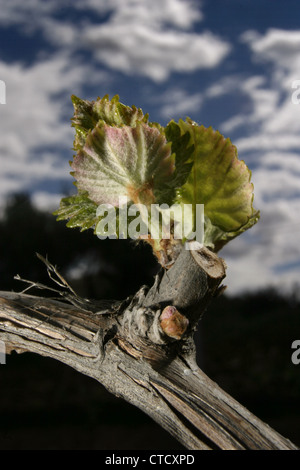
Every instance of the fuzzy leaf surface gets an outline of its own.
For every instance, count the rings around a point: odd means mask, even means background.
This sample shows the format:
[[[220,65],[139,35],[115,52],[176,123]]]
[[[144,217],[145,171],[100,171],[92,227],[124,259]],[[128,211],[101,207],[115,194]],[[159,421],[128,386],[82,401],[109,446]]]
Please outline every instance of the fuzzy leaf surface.
[[[75,129],[74,149],[79,150],[84,146],[87,136],[95,127],[100,121],[104,121],[107,125],[121,127],[125,125],[128,126],[135,126],[136,122],[148,122],[148,116],[143,114],[142,110],[135,107],[129,107],[119,102],[119,98],[116,94],[110,101],[108,95],[93,101],[84,100],[72,95],[72,101],[74,108],[74,114],[72,120],[72,125]]]
[[[168,145],[164,136],[158,129],[138,121],[135,126],[112,127],[101,120],[87,136],[84,146],[78,152],[71,165],[78,189],[82,191],[87,191],[90,199],[97,204],[110,204],[117,206],[119,202],[119,197],[127,196],[130,201],[148,204],[160,199],[160,191],[165,190],[164,182],[168,180],[174,169],[170,146]]]

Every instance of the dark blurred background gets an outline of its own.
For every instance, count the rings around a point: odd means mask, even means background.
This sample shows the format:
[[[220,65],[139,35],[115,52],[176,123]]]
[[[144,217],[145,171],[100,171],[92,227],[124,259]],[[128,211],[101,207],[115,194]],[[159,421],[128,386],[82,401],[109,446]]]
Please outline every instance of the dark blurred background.
[[[105,450],[182,449],[181,445],[142,412],[110,394],[95,381],[58,362],[29,353],[19,355],[14,352],[0,368],[0,449],[101,449]],[[293,340],[300,339],[300,304],[296,293],[287,299],[272,289],[236,297],[230,297],[224,294],[212,303],[200,322],[197,337],[199,363],[208,376],[256,415],[300,447],[300,365],[294,365],[291,360]],[[45,267],[36,256],[36,252],[48,257],[81,296],[97,299],[104,298],[122,299],[133,293],[143,284],[151,285],[158,266],[149,247],[126,240],[99,240],[92,232],[66,228],[65,222],[57,222],[53,215],[39,211],[32,206],[26,195],[16,195],[10,198],[0,223],[0,290],[22,291],[27,286],[13,277],[17,274],[24,278],[50,285]]]

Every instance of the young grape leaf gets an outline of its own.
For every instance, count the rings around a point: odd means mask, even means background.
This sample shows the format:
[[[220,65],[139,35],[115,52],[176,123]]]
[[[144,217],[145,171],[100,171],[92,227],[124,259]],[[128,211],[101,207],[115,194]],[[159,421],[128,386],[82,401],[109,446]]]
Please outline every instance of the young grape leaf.
[[[75,129],[74,149],[77,150],[81,149],[84,145],[88,134],[100,121],[104,121],[107,125],[121,127],[125,125],[128,126],[135,126],[136,122],[148,122],[148,116],[143,114],[142,110],[135,107],[129,107],[119,102],[119,98],[116,94],[110,101],[108,95],[106,95],[102,98],[98,97],[97,101],[92,101],[84,100],[72,95],[71,99],[74,107],[74,115],[72,119],[72,125]]]
[[[165,133],[167,140],[171,145],[172,152],[175,156],[175,170],[172,175],[172,179],[168,183],[168,185],[174,187],[174,190],[180,188],[186,181],[190,173],[194,163],[191,157],[194,151],[194,146],[190,142],[190,136],[189,131],[181,135],[181,130],[178,124],[172,121],[165,127]]]
[[[170,147],[162,133],[156,127],[150,127],[145,123],[137,121],[134,127],[125,125],[121,127],[114,127],[100,121],[88,134],[83,148],[79,150],[71,165],[78,189],[82,191],[87,191],[90,199],[97,204],[111,204],[117,207],[120,197],[127,196],[129,200],[135,203],[140,202],[147,205],[161,199],[160,191],[165,189],[165,184],[174,170],[174,165]]]
[[[256,223],[260,214],[253,209],[253,186],[250,181],[251,173],[244,162],[238,159],[236,148],[229,139],[225,139],[218,131],[200,126],[188,119],[186,121],[180,120],[177,124],[172,121],[172,128],[166,127],[166,135],[171,137],[177,135],[177,147],[181,149],[180,153],[184,155],[184,149],[185,145],[187,158],[179,157],[179,165],[182,169],[186,164],[192,164],[191,170],[185,182],[177,192],[176,202],[183,204],[192,204],[194,208],[198,204],[204,204],[204,209],[206,222],[205,226],[204,243],[216,251],[231,239],[238,235]]]
[[[96,214],[97,206],[95,203],[88,198],[88,193],[80,190],[77,194],[67,197],[61,199],[59,209],[53,214],[57,216],[57,221],[64,220],[68,220],[67,227],[73,228],[77,227],[81,228],[81,231],[91,228],[95,226],[99,219]]]

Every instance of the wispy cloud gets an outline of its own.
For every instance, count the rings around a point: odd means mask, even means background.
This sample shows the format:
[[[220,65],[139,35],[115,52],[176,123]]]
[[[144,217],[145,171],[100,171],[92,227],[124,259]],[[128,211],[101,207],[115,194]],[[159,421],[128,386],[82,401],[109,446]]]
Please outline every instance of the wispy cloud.
[[[288,31],[271,29],[262,35],[252,31],[246,32],[241,39],[249,45],[253,62],[267,65],[264,75],[250,76],[236,84],[239,89],[248,99],[252,106],[250,112],[237,115],[223,123],[222,130],[228,132],[238,129],[240,136],[235,143],[239,151],[240,156],[253,166],[253,180],[255,188],[255,206],[261,210],[261,220],[250,233],[242,237],[224,251],[230,267],[228,278],[234,292],[244,289],[253,289],[270,285],[276,286],[280,289],[291,289],[299,282],[300,254],[299,238],[300,234],[299,214],[300,210],[300,122],[299,118],[300,106],[292,103],[292,82],[300,77],[300,31]]]
[[[166,80],[172,72],[188,73],[203,68],[211,68],[216,66],[222,61],[229,51],[229,46],[210,33],[194,34],[184,32],[147,29],[145,26],[136,25],[128,35],[128,25],[108,24],[87,29],[84,39],[89,45],[95,49],[95,58],[112,68],[123,72],[129,75],[142,75],[158,82]]]
[[[47,6],[42,2],[32,0],[25,4],[17,0],[11,0],[2,13],[2,23],[6,25],[12,23],[22,24],[24,31],[30,31],[35,28],[41,30],[48,41],[61,48],[66,47],[73,50],[82,48],[93,52],[95,60],[109,68],[132,76],[141,75],[157,82],[165,81],[172,72],[190,73],[198,69],[215,67],[224,59],[230,50],[230,44],[208,31],[198,33],[193,31],[193,25],[202,20],[202,15],[199,2],[183,0],[168,0],[164,2],[157,0],[150,1],[142,0],[118,0],[99,2],[89,1],[84,3],[84,11],[81,3],[73,2],[72,9],[82,11],[82,17],[76,23],[59,19],[53,14],[60,11],[61,3],[55,0]],[[100,15],[99,20],[96,24],[85,14],[92,11]],[[101,15],[110,14],[105,22],[101,21]],[[32,23],[32,15],[38,16],[39,21]],[[13,15],[14,9],[18,9],[18,15]]]
[[[253,111],[246,119],[258,125],[258,130],[257,135],[268,136],[270,146],[276,147],[277,143],[281,146],[282,136],[285,135],[286,139],[286,145],[289,145],[289,140],[291,137],[291,146],[295,145],[293,137],[300,130],[299,107],[292,103],[292,85],[294,80],[299,79],[300,75],[300,31],[289,31],[270,29],[265,35],[261,36],[253,32],[245,32],[240,39],[248,44],[253,54],[253,61],[269,65],[264,76],[259,76],[251,77],[241,85],[242,91],[249,96],[253,104]]]
[[[176,87],[171,87],[161,95],[154,101],[159,101],[160,105],[160,114],[163,118],[168,120],[175,119],[183,118],[187,115],[192,112],[199,111],[201,108],[203,100],[203,97],[201,92],[191,94],[187,90]]]
[[[68,162],[73,140],[73,132],[70,125],[70,117],[72,113],[72,106],[70,98],[70,89],[75,93],[84,82],[88,66],[83,67],[67,54],[58,54],[27,67],[20,63],[7,64],[0,61],[0,75],[6,84],[6,104],[1,106],[1,133],[0,150],[1,162],[0,185],[0,198],[4,203],[6,195],[12,192],[25,191],[32,187],[33,182],[46,180],[51,181],[63,179],[67,177],[69,170]],[[65,154],[65,158],[60,157]]]
[[[96,58],[110,67],[131,75],[140,74],[158,82],[166,80],[173,71],[187,73],[198,69],[214,67],[220,63],[229,52],[230,46],[210,32],[196,33],[192,31],[193,24],[202,20],[202,14],[197,3],[193,1],[169,0],[163,2],[156,0],[149,2],[133,0],[125,2],[114,2],[115,8],[108,22],[87,28],[83,32],[83,42],[94,49]]]

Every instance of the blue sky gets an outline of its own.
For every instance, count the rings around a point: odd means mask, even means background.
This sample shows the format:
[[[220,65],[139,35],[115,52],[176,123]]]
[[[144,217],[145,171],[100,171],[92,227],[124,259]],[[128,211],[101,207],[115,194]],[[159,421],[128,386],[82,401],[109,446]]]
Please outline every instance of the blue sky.
[[[228,265],[227,285],[229,294],[270,286],[292,290],[299,284],[300,264],[300,106],[292,102],[293,82],[300,79],[300,1],[256,0],[88,0],[84,1],[0,0],[0,79],[6,83],[6,104],[0,104],[0,200],[2,207],[9,195],[19,191],[29,191],[35,205],[50,211],[58,207],[60,198],[73,189],[68,160],[72,160],[73,130],[69,123],[73,112],[70,97],[73,93],[85,99],[94,99],[98,96],[118,94],[123,103],[140,107],[150,115],[150,120],[166,124],[169,120],[189,117],[202,124],[218,129],[236,145],[241,159],[250,167],[255,190],[254,206],[261,210],[261,221],[248,232],[229,244],[221,253]]]

